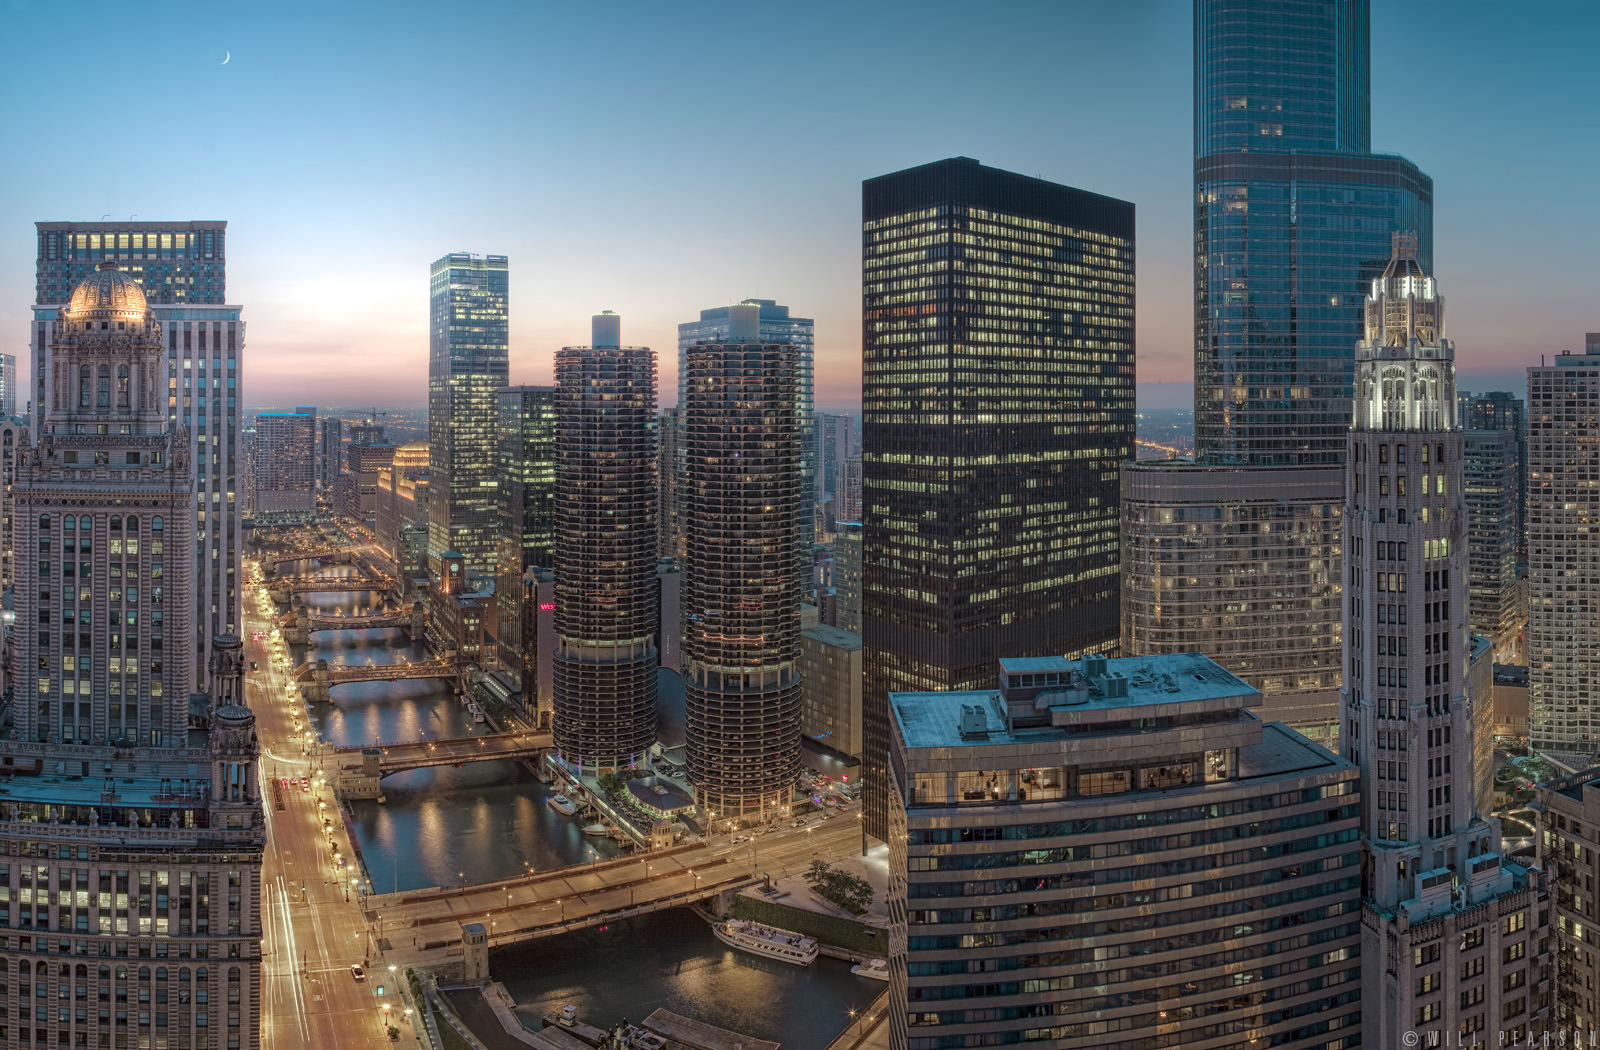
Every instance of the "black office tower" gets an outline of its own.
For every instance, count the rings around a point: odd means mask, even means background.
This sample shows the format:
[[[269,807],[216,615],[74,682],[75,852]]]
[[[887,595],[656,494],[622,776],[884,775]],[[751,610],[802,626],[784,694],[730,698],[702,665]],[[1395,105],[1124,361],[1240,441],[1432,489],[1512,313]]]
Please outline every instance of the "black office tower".
[[[1119,627],[1118,468],[1134,454],[1134,205],[956,157],[869,180],[863,184],[863,725],[867,831],[884,838],[889,692],[990,688],[998,657],[1096,652],[1115,644]]]

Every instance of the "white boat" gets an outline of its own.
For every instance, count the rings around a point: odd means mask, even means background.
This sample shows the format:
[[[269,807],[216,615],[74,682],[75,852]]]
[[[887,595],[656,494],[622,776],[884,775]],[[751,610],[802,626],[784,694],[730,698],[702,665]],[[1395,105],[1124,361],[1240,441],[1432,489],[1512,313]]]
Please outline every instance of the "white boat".
[[[819,949],[815,938],[745,920],[732,919],[711,924],[713,933],[721,941],[735,948],[755,954],[801,966],[808,966],[818,957]]]
[[[854,965],[851,969],[852,974],[875,980],[886,982],[890,979],[886,961],[882,959],[873,959],[868,962]]]
[[[583,827],[582,830],[585,834],[596,836],[604,836],[608,834],[609,830],[605,824],[600,822],[595,822]]]
[[[553,808],[565,815],[574,815],[577,810],[576,805],[563,794],[557,794],[548,799],[548,804]]]

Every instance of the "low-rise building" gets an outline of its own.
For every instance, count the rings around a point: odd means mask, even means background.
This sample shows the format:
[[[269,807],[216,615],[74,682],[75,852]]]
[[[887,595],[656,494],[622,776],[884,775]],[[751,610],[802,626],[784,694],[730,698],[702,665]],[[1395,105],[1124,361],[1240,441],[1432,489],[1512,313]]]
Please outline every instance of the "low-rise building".
[[[801,632],[801,733],[820,745],[844,756],[858,757],[861,751],[862,685],[862,642],[859,634],[828,625],[817,625]]]

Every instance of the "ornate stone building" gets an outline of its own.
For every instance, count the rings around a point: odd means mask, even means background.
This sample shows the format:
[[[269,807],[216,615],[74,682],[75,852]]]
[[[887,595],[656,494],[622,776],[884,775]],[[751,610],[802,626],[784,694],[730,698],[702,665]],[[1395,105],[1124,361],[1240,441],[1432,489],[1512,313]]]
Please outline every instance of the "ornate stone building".
[[[259,880],[265,836],[256,769],[255,718],[243,702],[243,642],[232,634],[213,639],[207,663],[209,693],[191,693],[195,476],[187,432],[167,420],[165,351],[160,329],[135,281],[109,264],[80,283],[56,319],[49,363],[53,381],[36,442],[18,448],[14,490],[17,548],[16,640],[18,671],[0,733],[0,1046],[257,1048],[261,989]]]
[[[1392,258],[1365,301],[1365,337],[1357,349],[1354,417],[1346,466],[1343,754],[1361,770],[1363,847],[1362,1046],[1382,1050],[1420,1045],[1532,1045],[1551,1032],[1550,896],[1543,872],[1517,864],[1502,852],[1499,822],[1479,810],[1475,776],[1487,771],[1481,751],[1488,723],[1474,715],[1493,699],[1469,688],[1467,521],[1463,491],[1464,437],[1458,424],[1453,345],[1445,337],[1443,299],[1417,259],[1417,238],[1397,233]]]

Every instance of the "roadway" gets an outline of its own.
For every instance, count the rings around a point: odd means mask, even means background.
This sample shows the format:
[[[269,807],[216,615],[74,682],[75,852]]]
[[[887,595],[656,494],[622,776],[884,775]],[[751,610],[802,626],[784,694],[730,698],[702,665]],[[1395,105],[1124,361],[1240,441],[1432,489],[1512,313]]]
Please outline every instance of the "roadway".
[[[659,906],[677,906],[693,899],[748,885],[764,874],[777,878],[804,872],[816,858],[833,862],[860,851],[861,835],[858,811],[844,811],[800,829],[787,828],[735,842],[720,833],[711,842],[520,876],[487,883],[374,896],[367,905],[382,918],[381,935],[387,944],[389,961],[405,965],[435,965],[458,953],[462,924],[479,921],[489,930],[491,946],[562,932]]]
[[[334,863],[334,849],[348,862],[352,852],[332,789],[273,788],[284,777],[309,777],[314,785],[320,761],[306,755],[303,746],[306,723],[300,704],[286,699],[293,672],[283,659],[273,659],[270,643],[273,622],[269,606],[264,615],[255,586],[249,586],[245,596],[245,657],[260,666],[247,677],[247,697],[254,711],[262,749],[261,776],[268,840],[262,878],[263,954],[262,1045],[278,1050],[343,1050],[418,1045],[403,1017],[396,1018],[402,1041],[395,1045],[384,1035],[382,1003],[391,1003],[391,1013],[404,1013],[397,980],[384,965],[358,984],[349,969],[373,950],[360,908],[360,897],[348,884],[360,874]],[[332,836],[323,831],[323,814],[332,820]],[[383,999],[376,995],[378,985],[386,986]],[[253,638],[256,631],[266,632],[262,640]]]
[[[434,766],[497,759],[516,759],[529,758],[553,746],[550,733],[533,733],[521,729],[478,736],[398,743],[341,747],[333,749],[343,768],[356,769],[362,765],[362,753],[369,748],[376,748],[381,752],[380,767],[385,773]]]

